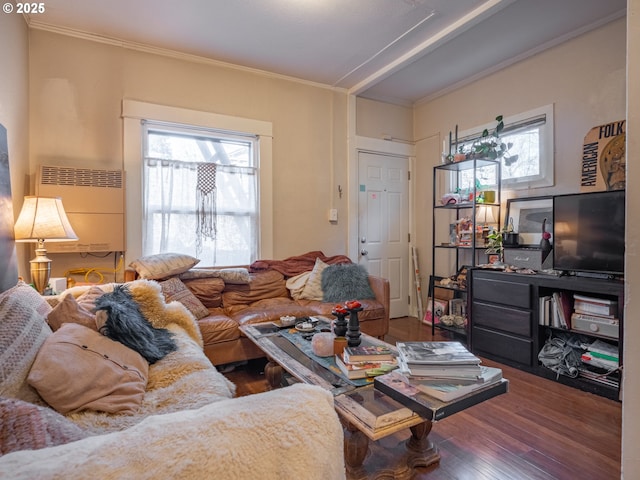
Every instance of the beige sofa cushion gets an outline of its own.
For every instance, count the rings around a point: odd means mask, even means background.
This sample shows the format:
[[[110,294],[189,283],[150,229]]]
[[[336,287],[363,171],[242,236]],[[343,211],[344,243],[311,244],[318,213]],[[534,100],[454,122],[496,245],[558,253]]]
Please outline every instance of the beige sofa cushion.
[[[112,340],[89,328],[73,323],[65,323],[45,341],[37,355],[28,377],[29,384],[35,388],[45,401],[59,412],[65,413],[87,409],[112,413],[132,413],[137,410],[144,396],[148,375],[148,364],[140,354],[118,342]]]

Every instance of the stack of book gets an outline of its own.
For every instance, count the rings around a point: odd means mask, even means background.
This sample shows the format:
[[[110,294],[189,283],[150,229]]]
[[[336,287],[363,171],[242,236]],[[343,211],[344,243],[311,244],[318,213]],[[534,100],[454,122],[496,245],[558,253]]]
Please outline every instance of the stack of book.
[[[540,314],[539,323],[541,325],[549,326],[557,328],[570,329],[571,305],[570,298],[566,292],[560,291],[546,296],[540,296],[539,313]]]
[[[617,301],[574,294],[574,312],[571,316],[571,329],[598,334],[613,338],[619,338],[619,320],[617,317]]]
[[[397,342],[400,369],[393,375],[404,375],[408,383],[420,391],[445,402],[451,401],[502,380],[502,369],[480,365],[481,360],[470,352],[459,342]],[[375,384],[382,392],[388,392],[385,376],[376,378]],[[389,380],[398,380],[394,377]]]
[[[334,357],[337,366],[346,377],[350,379],[356,379],[370,377],[385,374],[398,367],[398,362],[394,353],[390,347],[383,345],[362,345],[355,347],[346,347],[342,355],[338,354]]]
[[[588,346],[586,351],[582,354],[581,359],[583,363],[609,371],[617,370],[619,366],[619,352],[618,347],[605,342],[601,340],[596,340]]]

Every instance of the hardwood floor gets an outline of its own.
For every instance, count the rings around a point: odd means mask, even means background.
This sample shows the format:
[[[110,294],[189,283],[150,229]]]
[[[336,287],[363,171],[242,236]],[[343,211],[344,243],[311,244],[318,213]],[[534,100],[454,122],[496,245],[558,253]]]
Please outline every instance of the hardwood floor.
[[[429,438],[438,446],[441,457],[440,464],[419,470],[415,480],[485,480],[554,479],[607,480],[620,478],[621,444],[621,403],[577,390],[483,358],[483,364],[498,366],[503,369],[503,376],[511,381],[509,392],[434,424]],[[262,370],[265,360],[256,360],[226,375],[238,386],[238,395],[246,395],[266,390],[266,383]],[[412,317],[391,320],[389,335],[384,339],[392,343],[403,340],[432,340],[431,329]]]

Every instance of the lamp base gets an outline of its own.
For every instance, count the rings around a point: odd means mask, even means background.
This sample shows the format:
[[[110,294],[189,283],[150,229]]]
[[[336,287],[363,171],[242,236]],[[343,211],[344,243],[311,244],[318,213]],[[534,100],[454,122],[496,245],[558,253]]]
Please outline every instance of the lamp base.
[[[42,295],[47,287],[49,282],[51,269],[51,260],[46,255],[46,250],[43,248],[36,248],[35,253],[36,253],[36,257],[30,261],[30,269],[32,281],[37,291]]]

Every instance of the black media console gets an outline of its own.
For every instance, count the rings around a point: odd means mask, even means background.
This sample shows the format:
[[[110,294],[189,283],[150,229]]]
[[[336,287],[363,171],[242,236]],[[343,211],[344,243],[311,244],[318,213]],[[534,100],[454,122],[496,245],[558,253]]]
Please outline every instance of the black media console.
[[[556,373],[545,367],[538,360],[538,353],[550,335],[575,334],[586,344],[599,339],[618,350],[620,364],[622,368],[623,330],[624,282],[620,280],[540,274],[530,275],[478,268],[471,268],[468,277],[469,345],[474,353],[537,375],[561,382],[574,387],[613,399],[620,400],[621,370],[600,377],[598,374],[607,371],[596,369],[581,369],[578,378],[561,375],[558,379]],[[552,297],[555,292],[571,302],[567,307],[573,313],[573,295],[576,294],[605,301],[616,302],[618,306],[616,318],[620,321],[617,334],[572,330],[570,320],[568,329],[545,325],[540,298]]]

